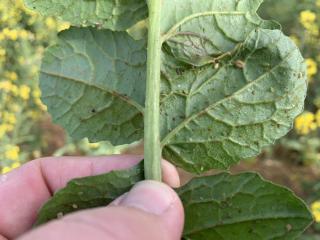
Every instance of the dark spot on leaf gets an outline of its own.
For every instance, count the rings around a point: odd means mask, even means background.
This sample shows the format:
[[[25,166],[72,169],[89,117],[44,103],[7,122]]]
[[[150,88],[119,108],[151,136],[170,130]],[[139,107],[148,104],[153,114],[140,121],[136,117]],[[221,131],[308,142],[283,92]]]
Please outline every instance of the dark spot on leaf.
[[[96,113],[96,109],[92,109],[91,112],[92,113]]]

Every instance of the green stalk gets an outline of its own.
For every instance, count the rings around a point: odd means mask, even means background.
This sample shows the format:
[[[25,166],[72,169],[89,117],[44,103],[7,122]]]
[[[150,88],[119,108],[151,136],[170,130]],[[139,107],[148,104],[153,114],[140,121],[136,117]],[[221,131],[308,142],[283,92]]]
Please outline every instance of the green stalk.
[[[159,128],[160,112],[159,108],[160,102],[160,76],[161,54],[161,38],[160,30],[161,8],[161,0],[148,0],[149,12],[149,19],[148,42],[147,76],[146,91],[145,117],[144,120],[144,167],[146,179],[161,181],[161,158],[160,135],[160,126]]]

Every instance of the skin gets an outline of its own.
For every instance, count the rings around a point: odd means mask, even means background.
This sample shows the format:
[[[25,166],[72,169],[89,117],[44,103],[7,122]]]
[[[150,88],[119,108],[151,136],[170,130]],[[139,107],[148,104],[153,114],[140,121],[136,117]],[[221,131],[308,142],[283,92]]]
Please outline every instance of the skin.
[[[38,228],[31,230],[39,209],[56,191],[66,186],[67,182],[74,178],[96,175],[114,170],[126,169],[138,163],[143,157],[134,155],[116,155],[105,157],[65,157],[57,158],[53,157],[35,160],[30,162],[0,178],[0,240],[18,239],[22,240],[59,239],[75,239],[79,240],[90,239],[125,240],[129,239],[136,240],[180,240],[183,227],[184,212],[179,198],[169,186],[177,187],[181,184],[175,167],[166,161],[162,161],[163,181],[167,184],[151,181],[144,181],[139,183],[129,192],[121,196],[108,206],[89,210],[80,211],[66,216],[58,220],[52,221]]]

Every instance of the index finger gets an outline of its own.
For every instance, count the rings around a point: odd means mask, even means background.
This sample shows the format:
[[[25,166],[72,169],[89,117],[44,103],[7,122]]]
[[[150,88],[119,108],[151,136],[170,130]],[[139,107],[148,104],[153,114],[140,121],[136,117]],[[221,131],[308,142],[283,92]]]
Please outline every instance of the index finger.
[[[74,178],[96,175],[115,170],[127,169],[137,164],[143,157],[136,155],[114,155],[106,157],[76,157],[46,158],[33,161],[26,164],[20,168],[6,175],[1,176],[0,181],[0,235],[10,239],[18,236],[30,229],[36,218],[39,209],[52,195],[56,191],[66,186],[67,182]],[[163,163],[165,177],[171,185],[176,185],[179,180],[177,172],[171,164]]]

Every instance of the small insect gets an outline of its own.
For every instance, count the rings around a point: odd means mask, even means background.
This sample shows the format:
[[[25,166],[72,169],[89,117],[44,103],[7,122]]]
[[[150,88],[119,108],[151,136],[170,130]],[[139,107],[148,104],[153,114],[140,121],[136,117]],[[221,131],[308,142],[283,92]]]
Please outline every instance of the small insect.
[[[238,68],[243,69],[245,66],[245,62],[241,61],[242,60],[238,60],[236,61],[235,61],[234,65]]]

